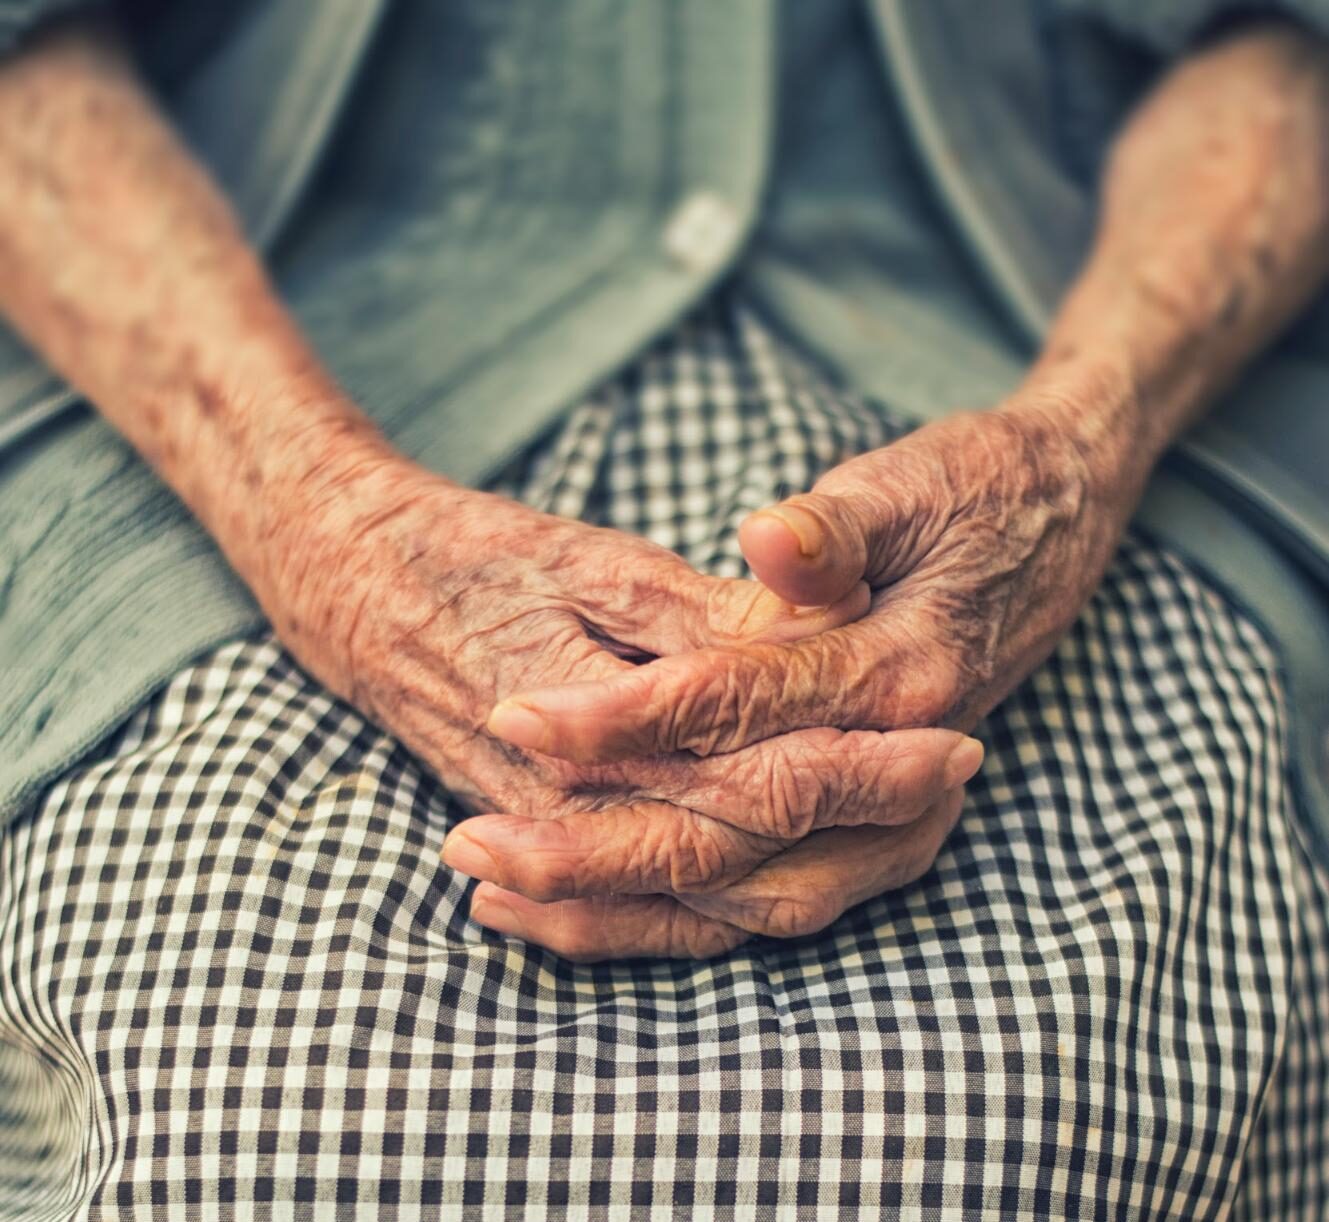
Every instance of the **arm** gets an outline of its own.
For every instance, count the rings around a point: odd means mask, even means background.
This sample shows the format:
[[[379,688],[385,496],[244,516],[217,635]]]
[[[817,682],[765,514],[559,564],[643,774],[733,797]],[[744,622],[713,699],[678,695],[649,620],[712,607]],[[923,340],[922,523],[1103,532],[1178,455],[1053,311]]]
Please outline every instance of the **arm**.
[[[1249,29],[1184,59],[1141,106],[1117,140],[1105,169],[1098,234],[1087,264],[1064,303],[1023,391],[1066,401],[1061,412],[1067,429],[1115,482],[1129,510],[1158,457],[1246,364],[1324,286],[1329,267],[1329,43],[1288,25],[1270,24]]]
[[[368,422],[337,390],[282,307],[224,200],[145,95],[110,30],[67,24],[50,31],[26,52],[0,65],[0,310],[145,456],[212,533],[239,572],[264,596],[262,539],[272,531],[263,516],[317,470],[354,451],[383,449]]]
[[[991,707],[1051,649],[1094,589],[1161,453],[1324,284],[1329,268],[1329,44],[1290,26],[1269,23],[1197,51],[1176,65],[1121,131],[1104,169],[1098,232],[1086,263],[1063,303],[1040,355],[1017,392],[986,417],[960,416],[830,474],[815,492],[750,521],[743,540],[754,569],[772,588],[796,601],[826,595],[856,572],[877,586],[931,573],[968,648],[954,661],[964,678],[935,684],[922,706],[966,725]],[[808,564],[796,551],[787,525],[803,511],[814,515],[828,537],[820,559]],[[1010,512],[974,513],[974,494],[990,487]],[[969,535],[991,549],[991,564],[962,544]],[[949,478],[931,490],[933,453]],[[901,709],[900,720],[910,721],[920,710]]]
[[[701,577],[670,553],[640,539],[552,517],[439,479],[397,455],[325,371],[280,301],[224,200],[145,95],[109,33],[66,25],[0,65],[0,311],[127,437],[193,511],[258,598],[285,644],[314,675],[407,743],[460,797],[528,824],[560,818],[549,852],[526,876],[536,888],[560,877],[560,847],[586,826],[614,838],[616,851],[580,882],[638,895],[601,939],[568,943],[569,953],[709,953],[738,943],[747,932],[694,914],[658,893],[685,879],[711,887],[742,874],[814,825],[909,820],[978,767],[969,743],[967,770],[947,763],[963,738],[948,730],[853,734],[827,729],[788,735],[714,762],[683,756],[588,769],[514,750],[484,732],[485,717],[499,698],[518,688],[631,669],[605,641],[658,655],[757,637],[788,639],[847,621],[866,607],[862,583],[835,607],[800,616],[756,584]],[[450,847],[454,864],[468,866],[464,836]]]
[[[865,578],[874,594],[866,617],[804,643],[750,646],[666,659],[606,680],[525,693],[499,709],[490,724],[515,743],[536,727],[546,749],[574,760],[601,761],[655,749],[733,750],[772,734],[814,724],[878,728],[940,724],[969,729],[1054,648],[1097,585],[1161,452],[1324,283],[1329,265],[1329,48],[1292,27],[1269,23],[1196,51],[1170,71],[1121,133],[1106,167],[1098,237],[1040,355],[1016,393],[991,411],[956,415],[832,470],[812,490],[749,518],[740,535],[746,556],[765,585],[795,603],[820,603]],[[881,858],[897,860],[899,882],[926,869],[952,822],[939,811],[926,835],[892,845],[880,829],[856,839],[849,828],[818,833],[721,894],[687,898],[698,910],[747,928],[780,897],[803,897],[785,910],[793,932],[807,932],[882,887]],[[504,721],[511,706],[535,715],[509,726]],[[742,710],[723,725],[712,724],[714,709]]]

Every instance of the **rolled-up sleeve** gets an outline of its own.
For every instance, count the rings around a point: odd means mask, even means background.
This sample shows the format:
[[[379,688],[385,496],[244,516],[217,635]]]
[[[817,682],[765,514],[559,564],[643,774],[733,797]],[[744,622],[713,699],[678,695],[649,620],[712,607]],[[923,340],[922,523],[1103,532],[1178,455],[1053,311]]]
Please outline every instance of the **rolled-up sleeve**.
[[[1083,19],[1100,24],[1125,40],[1142,44],[1156,53],[1167,56],[1183,52],[1201,36],[1221,22],[1243,18],[1286,17],[1329,37],[1329,0],[1050,0],[1050,5],[1060,16]]]
[[[94,10],[105,7],[105,0],[0,0],[0,55],[4,55],[19,46],[26,37],[51,20],[62,15],[83,10]]]

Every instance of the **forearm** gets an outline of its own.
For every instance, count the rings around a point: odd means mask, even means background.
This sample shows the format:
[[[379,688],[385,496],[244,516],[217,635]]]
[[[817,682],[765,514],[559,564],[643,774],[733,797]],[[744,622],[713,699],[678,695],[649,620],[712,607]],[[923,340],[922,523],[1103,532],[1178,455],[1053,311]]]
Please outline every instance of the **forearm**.
[[[1099,229],[1091,255],[1058,314],[1045,346],[1015,402],[1019,411],[1040,403],[1080,448],[1128,515],[1158,457],[1252,356],[1304,306],[1329,273],[1329,45],[1292,27],[1265,25],[1195,53],[1172,70],[1123,130],[1109,158],[1102,190]]]
[[[154,108],[110,34],[82,27],[54,32],[22,55],[0,65],[0,308],[15,327],[124,434],[195,512],[251,584],[262,578],[264,540],[274,509],[360,446],[379,445],[368,422],[338,391],[286,313],[220,193]]]

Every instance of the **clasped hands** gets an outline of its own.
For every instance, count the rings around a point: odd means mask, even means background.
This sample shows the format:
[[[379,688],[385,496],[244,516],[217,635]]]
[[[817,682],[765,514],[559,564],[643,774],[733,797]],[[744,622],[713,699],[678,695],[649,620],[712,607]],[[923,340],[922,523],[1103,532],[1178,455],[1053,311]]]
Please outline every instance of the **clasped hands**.
[[[833,469],[809,492],[748,518],[739,539],[757,582],[703,577],[670,553],[638,538],[539,513],[496,497],[455,487],[393,455],[366,456],[328,477],[302,528],[300,562],[287,565],[266,602],[281,636],[310,670],[401,739],[475,812],[447,836],[443,861],[478,880],[470,912],[477,922],[581,960],[638,955],[704,957],[730,950],[753,935],[794,936],[818,932],[850,906],[921,876],[930,866],[962,810],[963,786],[982,764],[982,746],[964,734],[1053,647],[1097,582],[1124,520],[1105,503],[1082,454],[1037,410],[956,415]]]

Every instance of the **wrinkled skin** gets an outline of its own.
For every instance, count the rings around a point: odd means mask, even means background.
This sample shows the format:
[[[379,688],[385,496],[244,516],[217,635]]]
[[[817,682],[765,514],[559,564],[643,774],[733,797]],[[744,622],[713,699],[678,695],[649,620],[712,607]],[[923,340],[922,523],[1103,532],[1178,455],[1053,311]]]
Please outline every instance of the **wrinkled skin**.
[[[510,812],[469,821],[447,841],[450,861],[492,881],[476,889],[474,916],[576,956],[713,953],[750,931],[813,932],[846,905],[925,870],[959,808],[954,775],[937,762],[956,737],[853,737],[856,726],[969,725],[1046,653],[1089,593],[1155,460],[1255,353],[1295,317],[1329,279],[1329,45],[1296,23],[1248,21],[1178,58],[1116,138],[1099,191],[1099,231],[1015,405],[938,425],[835,471],[801,505],[813,518],[755,516],[741,540],[758,576],[788,600],[831,603],[864,574],[873,587],[871,613],[852,603],[792,625],[749,588],[723,593],[641,543],[550,519],[434,480],[391,454],[311,351],[215,185],[165,122],[116,39],[95,23],[58,22],[0,63],[0,314],[138,450],[200,520],[305,666],[400,736],[472,801]],[[568,693],[545,729],[498,710],[489,728],[544,754],[500,747],[484,729],[496,699],[600,675],[604,683]],[[819,522],[828,536],[818,557],[803,555],[788,523],[802,535]],[[633,670],[608,639],[661,659]]]
[[[607,953],[710,954],[734,946],[752,932],[793,933],[826,923],[835,913],[819,898],[807,914],[781,891],[762,890],[753,871],[824,828],[883,835],[907,848],[882,859],[872,885],[901,877],[914,841],[955,817],[957,788],[979,764],[982,749],[952,730],[926,729],[890,734],[813,727],[707,759],[685,750],[598,763],[563,760],[510,745],[485,730],[495,703],[521,688],[626,675],[650,658],[757,640],[790,640],[845,623],[866,609],[867,587],[857,582],[833,605],[798,611],[756,583],[702,577],[668,551],[632,536],[546,515],[497,497],[458,489],[386,452],[327,470],[290,531],[290,560],[271,571],[266,605],[283,640],[313,673],[399,737],[472,809],[507,813],[488,816],[486,842],[467,837],[466,824],[448,840],[448,863],[545,901],[590,894],[652,897],[599,915],[597,938],[578,942],[574,930],[562,950],[585,958]],[[672,896],[709,895],[714,917],[703,917]],[[502,869],[494,868],[502,845],[519,844]],[[813,851],[804,870],[807,888],[820,867]]]
[[[657,752],[693,751],[712,759],[819,724],[880,731],[936,724],[969,730],[1049,653],[1097,584],[1125,521],[1127,498],[1113,480],[1103,480],[1036,403],[1002,411],[954,416],[832,470],[812,490],[748,519],[739,537],[754,571],[776,594],[803,605],[835,599],[865,579],[873,592],[865,617],[803,641],[729,646],[668,658],[600,680],[524,693],[498,711],[491,724],[506,736],[566,760],[600,765]],[[881,881],[871,855],[898,853],[897,883],[928,869],[955,816],[945,803],[916,825],[911,841],[876,828],[816,832],[785,857],[820,853],[844,863],[835,885],[850,895],[876,894],[865,880]],[[529,893],[500,897],[522,918],[524,932],[554,946],[578,920],[593,926],[599,914],[584,901],[541,910]],[[521,838],[486,840],[500,863],[491,878],[513,887],[510,865],[521,853]],[[733,912],[706,894],[680,896],[694,911],[733,921]],[[747,882],[773,897],[779,860],[765,865]],[[803,894],[794,874],[785,874],[786,897]],[[590,840],[578,847],[588,856],[609,850]],[[842,906],[828,903],[816,919],[836,916]],[[508,720],[510,707],[541,716]],[[805,912],[799,931],[818,926]],[[468,835],[486,835],[481,822]]]

